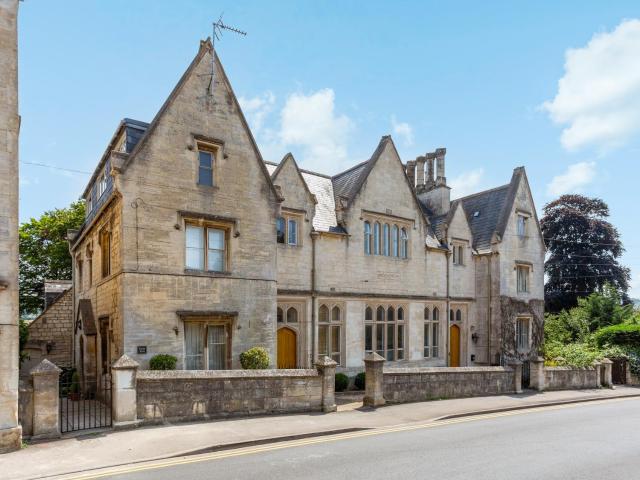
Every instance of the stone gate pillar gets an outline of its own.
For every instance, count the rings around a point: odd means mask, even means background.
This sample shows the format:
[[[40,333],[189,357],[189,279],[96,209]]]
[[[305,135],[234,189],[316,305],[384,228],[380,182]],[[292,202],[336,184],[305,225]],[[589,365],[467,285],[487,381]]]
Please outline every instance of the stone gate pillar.
[[[523,366],[521,361],[514,360],[509,363],[509,366],[513,369],[514,373],[514,385],[513,385],[515,393],[522,393],[522,370]]]
[[[335,401],[335,375],[337,363],[333,360],[326,356],[322,356],[316,363],[316,367],[319,373],[322,377],[322,408],[324,412],[335,412],[337,408]]]
[[[601,359],[601,382],[603,387],[609,388],[613,388],[612,375],[612,366],[613,362],[607,358]]]
[[[55,438],[60,437],[60,417],[59,376],[62,370],[45,358],[35,367],[30,371],[33,381],[33,439]]]
[[[530,388],[540,391],[544,391],[546,387],[545,382],[544,362],[544,358],[540,357],[536,357],[530,360]]]
[[[385,358],[374,352],[366,354],[364,359],[365,365],[365,395],[363,401],[364,406],[376,407],[384,405],[386,402],[384,396],[383,385],[383,367],[385,360]]]
[[[19,363],[18,256],[18,142],[20,119],[18,113],[18,95],[17,28],[18,0],[0,0],[0,453],[21,448],[22,434],[18,419]]]
[[[137,393],[136,380],[139,364],[124,353],[112,366],[112,393],[113,397],[112,406],[112,418],[114,427],[129,425],[137,421]]]

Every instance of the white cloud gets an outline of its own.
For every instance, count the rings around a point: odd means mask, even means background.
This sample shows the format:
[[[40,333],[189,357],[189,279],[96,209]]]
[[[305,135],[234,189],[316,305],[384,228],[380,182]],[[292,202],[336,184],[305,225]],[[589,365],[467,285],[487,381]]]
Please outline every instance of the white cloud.
[[[561,144],[568,150],[575,150],[584,146],[593,145],[605,149],[619,146],[625,143],[636,133],[640,132],[640,61],[640,19],[622,21],[613,31],[594,35],[587,45],[581,48],[568,49],[565,54],[565,73],[558,83],[558,91],[554,99],[543,104],[542,108],[547,111],[554,122],[565,126],[561,136]]]
[[[280,143],[285,147],[301,147],[300,158],[304,163],[305,168],[329,173],[335,171],[343,166],[347,158],[347,145],[350,133],[353,128],[353,122],[345,115],[336,115],[335,110],[335,95],[332,89],[327,88],[308,95],[297,93],[292,94],[288,97],[285,105],[281,112],[281,125],[278,135]]]
[[[239,97],[238,100],[243,112],[246,116],[252,130],[256,133],[261,131],[266,117],[270,114],[275,104],[276,98],[274,94],[269,90],[261,95],[251,98]]]
[[[464,172],[449,181],[449,185],[451,188],[452,198],[460,198],[479,191],[483,182],[484,172],[483,168],[476,169]]]
[[[391,121],[393,133],[399,137],[403,140],[405,146],[409,146],[413,145],[413,132],[412,128],[408,123],[404,122],[398,122],[395,115],[391,115]]]
[[[595,162],[581,162],[570,165],[567,170],[563,173],[554,177],[547,186],[547,193],[551,196],[558,196],[567,193],[579,193],[589,184],[595,179],[596,171],[596,166]]]

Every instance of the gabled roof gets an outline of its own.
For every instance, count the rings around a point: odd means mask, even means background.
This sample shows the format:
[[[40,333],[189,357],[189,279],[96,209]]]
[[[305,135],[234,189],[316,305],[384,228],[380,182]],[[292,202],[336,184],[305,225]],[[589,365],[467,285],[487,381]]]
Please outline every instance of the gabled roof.
[[[473,236],[473,246],[479,251],[490,251],[493,241],[500,241],[503,237],[516,196],[520,181],[525,174],[523,167],[519,167],[514,170],[510,183],[499,187],[481,192],[458,199],[464,207]]]
[[[256,156],[259,161],[259,168],[262,170],[266,180],[276,199],[281,199],[265,166],[264,161],[249,127],[230,82],[216,52],[214,51],[210,38],[205,39],[207,40],[200,41],[200,46],[198,52],[186,70],[141,137],[136,143],[129,156],[122,166],[123,172],[135,158],[137,154],[152,135],[164,114],[180,92],[182,88],[206,54],[211,52],[214,61],[221,74],[216,83],[219,84],[224,84],[230,93],[231,99],[235,106],[246,134],[247,134]]]
[[[290,152],[285,155],[281,161],[273,171],[269,171],[267,167],[272,180],[275,181],[275,180],[282,169],[287,162],[292,162],[295,169],[301,181],[304,186],[306,191],[310,196],[313,202],[317,204],[317,200],[313,193],[311,192],[307,183],[303,177],[296,161],[293,155]]]

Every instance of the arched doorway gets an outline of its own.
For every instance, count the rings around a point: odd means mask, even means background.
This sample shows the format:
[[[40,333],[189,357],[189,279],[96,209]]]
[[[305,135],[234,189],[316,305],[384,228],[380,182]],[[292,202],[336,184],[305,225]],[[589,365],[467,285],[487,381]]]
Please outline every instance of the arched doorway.
[[[450,367],[460,367],[460,330],[459,326],[455,325],[451,325],[450,330]]]
[[[281,369],[297,368],[297,336],[295,331],[286,327],[278,329],[277,336],[277,367]]]

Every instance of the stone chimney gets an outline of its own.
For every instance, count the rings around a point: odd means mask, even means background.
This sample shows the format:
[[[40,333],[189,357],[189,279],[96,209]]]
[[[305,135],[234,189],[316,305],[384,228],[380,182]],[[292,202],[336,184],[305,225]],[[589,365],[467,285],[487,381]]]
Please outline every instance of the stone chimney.
[[[416,160],[416,184],[418,188],[424,185],[425,181],[425,177],[424,173],[425,167],[425,156],[419,156]]]
[[[413,189],[414,187],[415,190],[416,180],[416,162],[414,161],[407,161],[406,168],[406,173],[410,183]]]
[[[445,166],[445,162],[446,148],[439,148],[435,150],[435,155],[437,162],[437,171],[436,186],[442,186],[440,185],[446,186]]]
[[[429,209],[433,215],[442,215],[448,213],[450,206],[450,188],[446,185],[445,168],[445,160],[446,148],[439,148],[433,153],[426,153],[426,159],[428,166],[427,176],[425,185],[422,189],[417,191],[420,199]],[[434,163],[436,163],[436,176],[434,182]]]
[[[434,161],[436,154],[432,152],[426,154],[427,166],[427,176],[426,181],[427,189],[433,188],[434,184]]]

